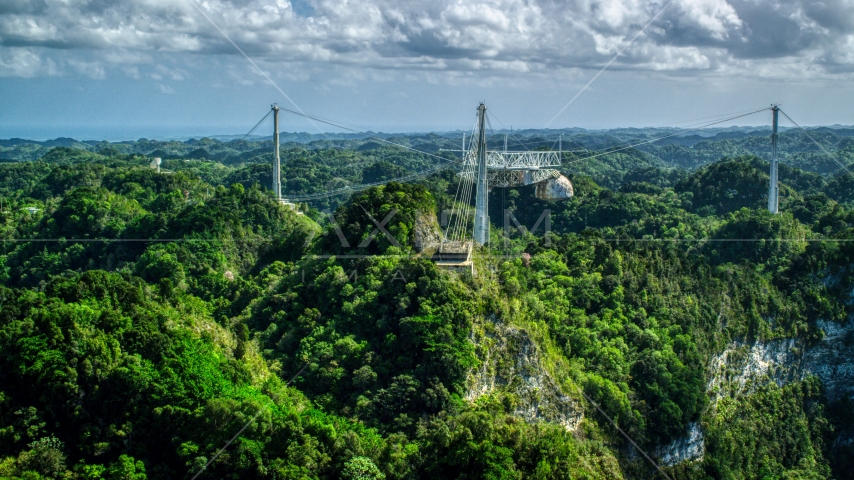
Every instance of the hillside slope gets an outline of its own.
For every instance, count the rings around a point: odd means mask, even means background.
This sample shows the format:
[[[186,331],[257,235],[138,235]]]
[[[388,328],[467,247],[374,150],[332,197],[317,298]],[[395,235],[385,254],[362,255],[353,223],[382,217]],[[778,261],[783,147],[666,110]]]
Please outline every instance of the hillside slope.
[[[854,211],[831,197],[838,185],[797,169],[786,170],[782,214],[774,216],[760,208],[767,178],[761,160],[742,156],[678,175],[648,164],[616,191],[580,175],[573,176],[577,196],[566,202],[540,202],[524,188],[492,193],[492,205],[511,209],[521,225],[532,227],[548,208],[552,231],[502,230],[502,210],[492,211],[492,246],[476,250],[476,276],[439,270],[417,247],[416,222],[448,205],[449,180],[442,173],[421,185],[390,184],[358,193],[329,217],[307,208],[304,216],[280,205],[250,180],[214,185],[190,171],[164,175],[103,156],[81,161],[0,165],[4,207],[0,218],[0,476],[15,478],[192,478],[242,426],[249,425],[199,478],[660,478],[660,474],[621,433],[620,429],[675,478],[851,478],[854,303]]]

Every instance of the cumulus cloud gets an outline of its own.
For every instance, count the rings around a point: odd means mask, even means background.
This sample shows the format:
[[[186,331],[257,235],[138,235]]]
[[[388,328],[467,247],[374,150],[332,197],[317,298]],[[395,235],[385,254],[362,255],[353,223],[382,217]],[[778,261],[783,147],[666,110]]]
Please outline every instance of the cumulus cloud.
[[[682,18],[686,23],[695,25],[700,31],[704,31],[712,38],[716,40],[724,40],[728,38],[731,31],[737,31],[743,24],[735,9],[724,0],[683,0],[678,4],[683,14]]]
[[[97,62],[91,62],[74,59],[67,60],[67,64],[74,69],[77,73],[93,79],[103,79],[106,75],[105,69],[101,63]]]
[[[294,62],[348,65],[390,70],[458,72],[472,70],[514,73],[550,72],[556,69],[601,67],[665,4],[665,0],[417,0],[198,0],[198,5],[253,58],[270,63]],[[805,70],[822,73],[843,71],[854,62],[849,52],[854,32],[854,6],[846,0],[674,0],[663,16],[628,49],[614,67],[665,72],[693,70],[753,71],[760,66],[774,70],[770,62],[780,58],[809,65]],[[186,55],[235,55],[235,50],[188,1],[152,0],[107,1],[103,0],[20,2],[0,0],[0,40],[4,53],[0,60],[0,75],[34,76],[55,74],[62,66],[96,78],[105,74],[102,67],[62,61],[70,50],[84,51],[130,76],[140,73],[127,67],[155,62],[152,56],[164,52]],[[155,79],[183,80],[187,71],[150,67],[147,75]],[[46,56],[34,55],[34,49],[42,49]]]
[[[854,28],[854,3],[846,0],[823,0],[821,1],[809,2],[804,5],[804,12],[807,16],[815,21],[821,26],[830,30],[850,34]]]
[[[0,50],[0,76],[7,77],[23,77],[28,78],[40,76],[53,76],[59,73],[56,63],[50,59],[45,59],[40,56],[32,48],[5,48]]]

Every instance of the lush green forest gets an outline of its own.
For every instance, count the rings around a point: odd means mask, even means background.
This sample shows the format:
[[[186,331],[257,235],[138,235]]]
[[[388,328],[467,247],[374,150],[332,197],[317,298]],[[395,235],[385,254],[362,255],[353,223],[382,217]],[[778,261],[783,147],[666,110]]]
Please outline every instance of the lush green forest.
[[[507,479],[524,478],[664,478],[625,436],[650,455],[672,479],[851,479],[854,448],[851,388],[811,372],[744,377],[733,363],[724,376],[711,367],[743,346],[786,344],[786,356],[817,351],[833,326],[844,334],[842,356],[854,356],[854,243],[854,180],[793,131],[782,135],[781,215],[764,210],[768,185],[767,136],[745,134],[648,145],[584,161],[580,148],[606,148],[656,132],[571,132],[562,170],[573,182],[576,196],[560,203],[537,200],[531,186],[490,192],[491,245],[476,251],[476,275],[438,269],[416,239],[450,207],[458,184],[451,169],[405,184],[396,182],[287,209],[270,197],[269,142],[204,140],[184,142],[3,143],[0,176],[0,478],[170,479],[199,478]],[[357,137],[282,146],[284,190],[296,194],[385,181],[434,165],[436,160]],[[813,132],[845,165],[854,160],[854,145],[842,130]],[[666,461],[668,449],[695,429],[702,431],[702,452],[683,461]],[[458,145],[452,136],[424,135],[400,140],[431,153]],[[529,229],[549,210],[551,231],[504,228],[506,210]],[[481,375],[491,364],[517,373],[515,383]],[[164,158],[162,174],[146,166],[153,155]],[[531,132],[522,141],[548,143],[543,133]],[[371,231],[386,217],[388,235]],[[574,419],[561,423],[549,408]]]

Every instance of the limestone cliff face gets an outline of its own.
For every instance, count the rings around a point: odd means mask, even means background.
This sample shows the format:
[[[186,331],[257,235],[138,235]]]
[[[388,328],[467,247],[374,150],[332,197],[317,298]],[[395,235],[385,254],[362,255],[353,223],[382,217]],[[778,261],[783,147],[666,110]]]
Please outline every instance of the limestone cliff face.
[[[801,360],[804,371],[818,376],[824,384],[828,395],[832,400],[844,397],[854,397],[854,320],[850,320],[845,324],[840,324],[829,322],[820,322],[820,326],[826,335],[823,341],[811,348],[806,349]]]
[[[710,378],[707,389],[711,401],[709,408],[714,409],[719,399],[726,395],[746,395],[767,382],[775,382],[778,386],[813,375],[818,377],[824,384],[828,398],[834,400],[845,396],[854,397],[854,320],[850,319],[843,324],[819,320],[818,325],[824,333],[823,340],[811,346],[795,339],[784,339],[749,344],[742,342],[733,342],[723,352],[712,359],[709,366]],[[686,435],[663,447],[656,452],[665,466],[701,458],[704,452],[702,431],[699,425],[693,424]]]
[[[828,397],[832,400],[845,396],[854,397],[854,318],[843,324],[821,321],[818,325],[824,333],[824,339],[812,346],[793,338],[754,343],[734,342],[710,361],[707,390],[710,400],[709,409],[715,409],[719,399],[726,395],[749,395],[756,387],[773,381],[779,386],[814,374],[823,382]],[[513,413],[529,422],[543,421],[561,425],[569,431],[575,431],[583,418],[582,404],[564,393],[545,367],[539,347],[524,330],[493,319],[481,329],[474,329],[472,339],[477,348],[480,366],[468,373],[466,399],[472,401],[497,391],[513,394],[518,399]],[[663,465],[673,465],[688,461],[699,461],[705,453],[704,436],[701,423],[690,424],[685,435],[655,450],[654,454]]]
[[[850,320],[843,324],[819,320],[818,326],[824,333],[824,339],[813,346],[794,339],[785,339],[751,344],[733,343],[723,353],[712,360],[709,393],[713,400],[725,393],[749,393],[750,386],[766,381],[773,381],[780,385],[812,375],[817,376],[824,384],[828,398],[832,400],[854,395],[854,321]]]
[[[705,454],[704,436],[699,423],[695,422],[689,425],[688,432],[685,436],[675,439],[669,444],[661,448],[656,452],[660,459],[662,465],[670,466],[687,461],[699,459]]]
[[[524,330],[497,322],[491,324],[488,332],[472,334],[472,339],[476,346],[481,363],[480,367],[470,373],[468,378],[466,399],[471,401],[500,389],[505,392],[514,394],[518,399],[513,413],[531,423],[542,421],[561,425],[569,431],[575,431],[583,417],[582,406],[561,391],[560,387],[544,367],[538,346]]]
[[[413,240],[413,247],[417,252],[421,252],[429,248],[438,246],[442,240],[442,231],[435,212],[422,213],[418,216],[414,225]]]

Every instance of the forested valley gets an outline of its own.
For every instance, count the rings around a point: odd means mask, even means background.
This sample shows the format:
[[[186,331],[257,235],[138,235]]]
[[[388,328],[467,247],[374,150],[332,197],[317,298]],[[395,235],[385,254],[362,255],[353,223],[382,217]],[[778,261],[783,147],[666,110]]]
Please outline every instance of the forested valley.
[[[490,192],[491,244],[475,251],[475,275],[440,270],[419,246],[425,231],[442,229],[442,212],[451,208],[457,182],[451,167],[405,184],[389,180],[436,165],[433,159],[365,138],[299,139],[282,146],[283,190],[296,196],[367,183],[388,183],[287,208],[271,197],[270,141],[106,142],[0,142],[0,358],[0,478],[138,479],[210,478],[487,479],[799,479],[854,479],[854,177],[844,168],[854,165],[854,132],[822,128],[810,133],[835,154],[834,162],[796,130],[781,135],[781,214],[767,212],[769,136],[762,132],[722,132],[713,137],[681,137],[584,161],[588,154],[656,134],[644,131],[566,132],[561,170],[573,182],[575,197],[558,203],[536,199],[531,186]],[[427,135],[396,137],[396,141],[453,160],[456,136]],[[526,148],[556,149],[545,132],[518,132]],[[373,230],[393,210],[387,236]],[[532,228],[547,211],[550,231]],[[153,156],[164,158],[160,174],[148,165]]]

